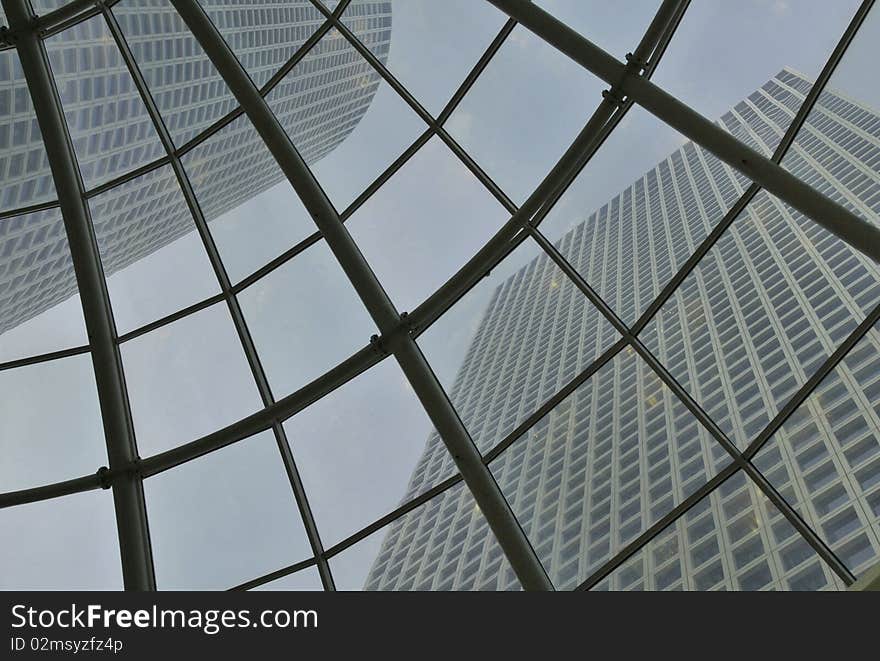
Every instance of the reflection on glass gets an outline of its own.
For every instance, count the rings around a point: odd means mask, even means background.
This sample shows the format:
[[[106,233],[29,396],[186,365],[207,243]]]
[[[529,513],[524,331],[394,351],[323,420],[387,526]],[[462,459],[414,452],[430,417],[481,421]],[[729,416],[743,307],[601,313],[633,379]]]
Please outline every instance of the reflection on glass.
[[[219,74],[174,8],[168,0],[122,0],[113,5],[112,10],[118,21],[128,44],[175,144],[181,146],[236,107],[236,101]],[[237,11],[246,16],[247,6],[241,5]]]
[[[467,0],[449,0],[439,3],[428,0],[392,0],[390,16],[368,14],[368,5],[353,2],[344,12],[343,21],[352,31],[362,36],[364,42],[377,57],[388,56],[387,68],[419,101],[435,118],[479,59],[504,24],[506,17],[488,3],[474,3]],[[390,53],[387,43],[375,37],[393,20]]]
[[[737,473],[667,528],[611,574],[604,589],[635,591],[727,591],[731,590],[748,591],[764,590],[809,591],[843,588],[841,582],[783,516],[742,473]]]
[[[540,231],[558,246],[561,252],[626,323],[632,324],[657,295],[749,185],[746,179],[640,107],[633,106],[540,224]]]
[[[0,219],[0,362],[88,344],[76,281],[63,221],[59,209]]]
[[[814,392],[792,415],[755,458],[755,463],[770,481],[804,516],[808,523],[857,577],[872,565],[880,553],[880,406],[880,327],[875,326],[849,353],[844,360],[820,384]]]
[[[316,227],[267,148],[246,116],[242,116],[182,157],[189,179],[232,283],[240,280],[316,231]]]
[[[459,483],[363,540],[330,559],[330,566],[338,589],[343,590],[423,591],[520,590],[520,584],[471,494],[463,483]]]
[[[0,546],[0,564],[4,569],[0,574],[0,590],[121,590],[123,585],[112,493],[108,491],[96,490],[9,508],[0,509],[0,525],[3,531],[3,542]]]
[[[0,51],[0,212],[50,201],[57,197],[40,131],[17,52],[14,48]]]
[[[307,249],[240,293],[238,297],[263,366],[277,399],[305,385],[369,343],[370,336],[377,332],[364,307],[323,239]]]
[[[428,127],[421,120],[338,31],[333,28],[313,47],[302,61],[265,98],[302,156],[312,167],[313,172],[337,209],[342,211]],[[329,69],[332,73],[331,83],[313,90],[302,88],[301,79]],[[391,31],[386,28],[374,35],[375,39],[387,44]]]
[[[437,289],[475,254],[510,216],[440,139],[434,136],[375,194],[351,216],[347,227],[394,303],[402,310],[411,310]]]
[[[527,239],[417,339],[421,347],[479,449],[486,453],[553,395],[580,373],[620,337],[609,323],[532,239]]]
[[[732,460],[711,438],[647,365],[627,347],[489,465],[495,477],[557,589],[572,588],[667,513]]]
[[[250,76],[257,87],[262,87],[271,77],[302,45],[320,26],[324,20],[323,14],[308,0],[288,0],[284,3],[250,2],[237,5],[226,0],[198,0]],[[361,0],[355,0],[354,4],[361,4]]]
[[[795,391],[839,345],[872,306],[880,302],[880,271],[865,258],[810,220],[763,191],[756,196],[652,320],[643,333],[646,344],[741,449],[758,434]]]
[[[601,100],[602,83],[577,64],[522,26],[517,25],[447,123],[447,129],[515,203],[521,203],[542,179],[577,135]]]
[[[819,73],[860,4],[857,0],[847,0],[832,3],[815,0],[796,2],[754,2],[744,5],[728,3],[723,0],[708,0],[689,5],[653,77],[655,83],[708,118],[717,118],[737,104],[724,118],[751,127],[752,131],[733,132],[740,140],[747,139],[753,146],[766,154],[773,150],[791,121],[798,107],[785,84],[780,83],[781,71],[787,68],[796,71],[811,83]],[[749,35],[747,52],[743,48],[742,34]],[[775,77],[755,92],[755,86]]]
[[[0,372],[0,493],[43,485],[93,473],[107,463],[103,429],[90,354],[85,354],[1,371]]]
[[[254,589],[258,591],[321,591],[323,588],[319,573],[316,567],[312,566],[255,588]]]
[[[401,371],[392,359],[387,359],[331,393],[284,423],[315,519],[325,547],[333,545],[454,474],[454,464],[450,461],[437,471],[427,464],[423,455],[427,437],[439,442],[431,423]]]
[[[85,186],[88,190],[164,155],[164,150],[124,61],[103,17],[98,16],[79,23],[55,36],[44,40]]]
[[[272,431],[266,431],[149,478],[144,482],[157,584],[160,589],[225,589],[309,557],[311,551]]]
[[[140,456],[149,456],[212,432],[263,407],[226,305],[220,303],[126,342],[121,347],[121,351]]]
[[[164,166],[88,200],[117,327],[120,334],[207,298],[219,291],[219,285],[171,167]]]

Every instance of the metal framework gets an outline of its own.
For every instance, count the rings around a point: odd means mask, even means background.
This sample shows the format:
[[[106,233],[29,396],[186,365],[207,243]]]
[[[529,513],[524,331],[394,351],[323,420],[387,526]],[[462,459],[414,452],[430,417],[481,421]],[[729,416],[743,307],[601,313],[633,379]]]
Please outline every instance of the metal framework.
[[[753,464],[754,456],[870,329],[880,321],[879,305],[853,331],[742,452],[644,344],[639,334],[760,190],[767,190],[867,256],[880,263],[880,229],[793,176],[779,165],[874,3],[864,0],[771,158],[763,157],[649,81],[688,4],[687,0],[664,0],[636,49],[622,63],[528,0],[488,0],[510,18],[435,119],[341,20],[350,1],[344,0],[332,11],[312,0],[326,21],[262,87],[258,89],[197,0],[170,0],[237,100],[238,106],[186,144],[176,146],[115,18],[112,1],[76,0],[42,17],[35,17],[28,0],[2,0],[10,26],[0,37],[0,47],[17,49],[45,143],[59,200],[2,213],[0,219],[57,206],[64,217],[90,344],[0,363],[4,370],[91,352],[110,463],[92,475],[0,495],[0,507],[8,507],[100,488],[113,488],[125,589],[156,589],[142,480],[271,428],[314,556],[253,579],[235,589],[256,587],[315,564],[325,589],[335,589],[329,559],[463,481],[474,497],[525,590],[552,590],[554,586],[487,465],[625,348],[632,348],[732,459],[732,463],[620,550],[578,587],[594,587],[731,476],[744,472],[847,586],[856,581],[854,575]],[[634,324],[628,326],[540,231],[542,220],[635,102],[754,182],[724,216]],[[535,241],[613,327],[621,338],[482,456],[414,340],[524,240]],[[324,548],[282,422],[389,356],[397,361],[460,471],[330,548]],[[518,207],[443,126],[518,23],[525,27],[610,85],[587,124],[525,202]],[[432,137],[437,136],[510,213],[510,219],[456,274],[408,314],[396,310],[344,223]],[[267,104],[266,97],[331,29],[336,29],[426,124],[426,130],[341,213],[334,207]],[[138,456],[120,356],[120,344],[222,301],[227,305],[264,408],[211,434],[150,457]],[[166,164],[172,167],[221,290],[218,294],[118,337],[86,200]],[[240,292],[323,238],[381,333],[352,356],[297,391],[280,399],[275,399],[237,299]],[[180,158],[244,114],[248,117],[314,221],[317,231],[235,284],[228,275]],[[42,39],[84,19],[100,15],[106,22],[163,146],[165,156],[89,190],[84,187]]]

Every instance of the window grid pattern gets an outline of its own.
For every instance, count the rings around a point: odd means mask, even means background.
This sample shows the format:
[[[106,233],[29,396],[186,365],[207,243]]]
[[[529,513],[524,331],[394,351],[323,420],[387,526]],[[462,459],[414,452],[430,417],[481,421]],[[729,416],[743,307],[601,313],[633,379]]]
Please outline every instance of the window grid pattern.
[[[743,449],[876,304],[880,291],[876,265],[773,197],[761,192],[643,332],[646,343],[727,434]],[[729,463],[730,458],[655,375],[627,348],[489,464],[557,588],[578,586],[604,561]],[[565,384],[592,364],[620,336],[543,253],[496,290],[449,394],[479,449],[486,454]],[[880,396],[880,334],[872,330],[773,438],[754,462],[855,574],[878,555]],[[554,244],[623,319],[633,319],[649,305],[750,183],[697,145],[689,142]],[[820,589],[844,585],[741,471],[730,478],[639,550],[596,589]],[[366,585],[370,589],[517,589],[518,581],[466,488],[451,486],[391,523]],[[76,24],[57,38],[99,42],[53,58],[53,68],[72,135],[95,121],[106,128],[76,147],[83,172],[118,175],[156,157],[149,118],[136,125],[95,120],[95,97],[110,97],[111,116],[126,117],[138,99],[121,60],[109,56],[101,17]],[[184,144],[236,109],[234,101],[169,4],[149,18],[121,2],[113,7],[174,138]],[[795,175],[860,215],[876,218],[880,204],[880,118],[873,110],[825,89],[783,162]],[[369,106],[380,77],[366,62],[341,62],[329,37],[310,49],[298,76],[284,78],[289,102],[276,105],[306,161],[313,164],[344,140]],[[0,252],[4,257],[0,293],[18,313],[0,333],[76,292],[56,211],[0,218]],[[309,2],[240,12],[214,1],[202,3],[258,86],[325,20]],[[720,120],[723,129],[770,157],[812,85],[796,71],[784,70]],[[145,238],[137,230],[166,215],[160,191],[125,189],[129,200],[100,199],[121,212],[112,222],[121,255],[104,261],[108,275],[193,229],[191,217]],[[4,190],[2,209],[26,207],[52,187],[35,120],[29,119],[10,145],[29,147],[5,168],[18,173],[27,157],[27,175]],[[269,158],[253,167],[277,173],[277,180],[241,178],[229,167],[215,194],[199,195],[208,221],[282,178]],[[384,65],[390,40],[389,3],[354,2],[342,8],[361,19],[350,23],[358,37]],[[452,472],[453,462],[434,432],[402,503]],[[13,51],[0,52],[11,89],[0,107],[33,116]],[[699,351],[698,334],[722,342],[736,334],[745,347],[711,356]],[[109,90],[87,78],[90,66],[96,62],[119,70]],[[218,164],[259,144],[231,141],[215,154]],[[772,319],[773,334],[752,325],[759,318]],[[186,80],[208,80],[172,89],[182,70]],[[723,301],[725,318],[716,319],[714,301]],[[153,29],[168,33],[164,53]],[[779,301],[799,302],[798,316]],[[270,34],[260,25],[282,26]],[[748,286],[762,294],[756,303]]]

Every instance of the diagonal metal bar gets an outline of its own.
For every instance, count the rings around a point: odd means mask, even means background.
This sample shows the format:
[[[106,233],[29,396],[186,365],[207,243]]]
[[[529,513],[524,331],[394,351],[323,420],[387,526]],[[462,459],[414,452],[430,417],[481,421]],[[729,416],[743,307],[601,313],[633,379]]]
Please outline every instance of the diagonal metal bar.
[[[691,0],[664,0],[642,39],[634,51],[627,55],[627,64],[634,68],[641,67],[643,77],[650,79],[688,7]],[[617,99],[624,98],[601,132],[590,151],[584,153],[577,169],[564,180],[560,181],[552,193],[531,220],[531,225],[538,226],[578,176],[589,161],[635,103],[631,98],[625,98],[621,89],[613,87],[603,95],[604,100],[610,103]]]
[[[100,470],[96,473],[47,485],[0,494],[0,509],[36,502],[101,488],[105,488],[104,471]]]
[[[749,445],[742,454],[751,461],[769,439],[782,427],[785,422],[807,399],[821,383],[837,366],[863,337],[880,322],[880,305],[877,305],[870,313],[848,336],[840,346],[823,362],[812,376],[805,382],[776,415]]]
[[[116,18],[110,10],[103,8],[104,17],[129,71],[168,157],[212,267],[217,278],[248,364],[253,376],[264,407],[273,406],[275,400],[239,303],[232,290],[232,285],[191,184],[180,160],[175,154],[173,141],[144,78],[124,37]],[[328,564],[323,559],[323,548],[314,518],[305,493],[300,476],[292,455],[285,430],[278,420],[272,423],[272,431],[314,555],[318,560],[318,568],[325,589],[333,591],[334,585]]]
[[[626,108],[619,108],[612,95],[606,95],[576,138],[523,204],[494,236],[454,275],[410,314],[409,321],[417,335],[440,316],[529,235],[521,229],[558,191],[572,181],[600,146],[610,130],[626,112]],[[678,2],[667,0],[662,4],[643,38],[633,53],[630,65],[625,69],[626,76],[638,74],[638,62],[651,61],[651,65],[644,74],[650,73],[657,60],[652,54],[657,50],[662,50],[672,33],[687,1]]]
[[[642,77],[628,76],[621,83],[622,91],[654,115],[791,206],[875,261],[880,263],[880,228],[854,214],[843,206],[831,200],[769,159],[745,145],[691,108]],[[493,4],[598,77],[613,85],[623,77],[627,66],[528,0],[489,0]]]
[[[173,4],[237,99],[306,207],[383,336],[383,344],[394,356],[448,449],[524,587],[535,590],[551,590],[552,584],[493,477],[481,460],[474,444],[394,306],[365,260],[333,207],[263,98],[206,14],[195,0],[171,0]]]
[[[138,459],[120,354],[116,341],[116,330],[101,262],[73,146],[69,136],[59,96],[55,87],[44,45],[34,32],[27,29],[33,19],[28,0],[2,0],[10,26],[17,28],[14,38],[20,61],[33,102],[36,118],[43,138],[61,209],[88,333],[110,467],[124,469]],[[142,481],[136,473],[124,470],[112,484],[124,585],[129,590],[154,590],[155,583]]]
[[[461,475],[457,474],[444,480],[418,496],[402,504],[392,511],[331,547],[325,553],[325,557],[329,559],[357,543],[425,503],[453,487],[462,481]],[[250,580],[235,589],[250,589],[297,571],[298,567],[291,565]]]
[[[683,516],[698,503],[716,489],[724,482],[741,469],[734,463],[730,463],[711,479],[696,490],[613,556],[577,586],[575,590],[588,590],[595,586],[648,544],[664,530]]]
[[[385,81],[435,133],[509,213],[516,213],[517,207],[504,192],[426,109],[420,103],[409,91],[387,68],[350,30],[340,17],[334,16],[320,2],[313,0],[313,4],[331,21],[339,32]]]
[[[228,589],[227,591],[246,591],[255,588],[297,572],[312,566],[316,564],[316,559],[312,558],[307,560],[301,561],[259,577],[245,582]]]
[[[874,3],[874,0],[864,0],[855,14],[813,85],[771,157],[772,162],[779,164],[795,140],[798,134],[864,20]],[[676,290],[725,231],[748,205],[760,190],[759,185],[752,183],[734,204],[721,221],[712,230],[666,285],[661,292],[631,327],[632,334],[638,335]]]
[[[53,209],[59,206],[57,200],[36,204],[0,212],[0,222],[6,219],[31,213]]]
[[[856,579],[846,566],[765,477],[740,451],[715,422],[680,384],[668,370],[638,338],[630,333],[626,325],[600,296],[537,229],[529,228],[532,234],[539,244],[600,312],[626,339],[630,345],[696,419],[732,458],[737,466],[743,469],[755,484],[813,548],[816,552],[848,586]]]
[[[8,370],[30,365],[78,355],[90,352],[89,346],[79,346],[70,348],[36,355],[31,355],[26,357],[11,360],[0,363],[0,371]]]

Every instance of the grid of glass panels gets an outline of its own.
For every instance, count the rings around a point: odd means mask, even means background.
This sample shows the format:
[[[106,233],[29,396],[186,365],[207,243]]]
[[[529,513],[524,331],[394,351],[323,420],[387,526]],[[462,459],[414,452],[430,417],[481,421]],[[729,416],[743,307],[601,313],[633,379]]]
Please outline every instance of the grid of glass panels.
[[[528,539],[527,545],[556,589],[841,590],[880,556],[880,270],[873,261],[626,99],[600,122],[574,168],[553,167],[597,109],[607,86],[490,3],[352,0],[336,3],[199,0],[328,197],[402,317]],[[49,15],[64,2],[32,1],[66,125],[109,298],[143,484],[158,589],[522,589],[518,578],[431,420],[322,235],[226,82],[168,0],[120,0]],[[122,580],[106,477],[104,431],[74,263],[41,132],[14,40],[0,32],[0,519],[13,533],[0,552],[4,588],[121,588]],[[546,1],[537,4],[619,58],[636,50],[654,14],[667,20],[645,45],[643,74],[850,211],[876,224],[880,210],[880,92],[872,74],[880,17],[870,1],[756,9],[730,16],[722,3],[631,3],[609,15],[606,3]],[[731,24],[752,33],[754,63],[743,60]],[[711,42],[725,73],[691,55]],[[562,174],[550,189],[539,185],[550,172]],[[780,25],[798,39],[780,39]]]

